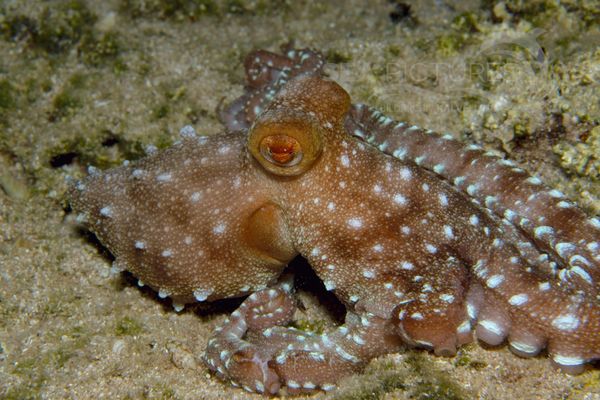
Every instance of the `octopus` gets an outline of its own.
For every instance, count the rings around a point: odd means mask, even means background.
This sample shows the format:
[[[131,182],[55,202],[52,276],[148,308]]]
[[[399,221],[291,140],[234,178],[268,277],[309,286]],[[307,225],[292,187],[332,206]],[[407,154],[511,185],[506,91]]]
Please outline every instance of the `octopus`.
[[[558,190],[551,189],[512,162],[483,150],[479,145],[464,145],[448,134],[443,135],[393,119],[362,103],[353,104],[346,90],[325,76],[323,58],[317,51],[286,48],[282,55],[262,50],[251,52],[245,60],[247,83],[243,96],[217,111],[226,129],[221,135],[201,136],[191,127],[182,128],[180,140],[164,151],[151,150],[147,157],[101,172],[91,167],[88,177],[73,184],[69,191],[72,207],[82,221],[115,256],[114,269],[128,271],[156,291],[161,299],[169,297],[178,312],[185,304],[245,296],[242,304],[211,334],[203,360],[219,378],[248,391],[267,395],[332,391],[341,377],[357,373],[373,358],[409,347],[427,348],[437,355],[453,356],[461,345],[476,340],[494,347],[505,343],[520,357],[533,357],[545,350],[554,365],[569,373],[580,373],[600,357],[600,219],[590,218]],[[305,258],[322,282],[347,308],[344,323],[321,334],[291,327],[296,306],[293,281],[283,270],[297,255]]]

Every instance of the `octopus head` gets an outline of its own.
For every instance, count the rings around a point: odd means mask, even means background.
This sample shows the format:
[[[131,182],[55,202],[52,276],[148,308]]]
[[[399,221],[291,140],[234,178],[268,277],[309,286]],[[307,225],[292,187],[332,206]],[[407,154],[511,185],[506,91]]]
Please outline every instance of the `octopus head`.
[[[264,169],[275,175],[284,176],[297,176],[307,171],[319,158],[323,150],[328,130],[339,127],[350,105],[349,95],[336,83],[319,77],[301,76],[291,81],[278,95],[265,111],[257,118],[250,131],[247,144],[248,150]]]

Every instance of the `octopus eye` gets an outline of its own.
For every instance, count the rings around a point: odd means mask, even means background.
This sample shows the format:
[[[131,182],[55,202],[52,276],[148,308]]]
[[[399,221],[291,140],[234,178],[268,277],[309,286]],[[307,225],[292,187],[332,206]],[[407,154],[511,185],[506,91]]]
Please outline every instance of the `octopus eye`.
[[[250,130],[247,144],[249,152],[263,168],[273,174],[281,176],[297,176],[307,171],[320,156],[322,149],[322,135],[319,129],[315,127],[312,121],[306,118],[295,118],[288,115],[278,116],[270,121],[270,113],[262,116],[262,120],[257,121]]]
[[[282,167],[291,167],[301,163],[303,156],[303,152],[300,142],[295,138],[282,134],[268,136],[263,138],[260,143],[260,152],[263,157],[270,162]]]

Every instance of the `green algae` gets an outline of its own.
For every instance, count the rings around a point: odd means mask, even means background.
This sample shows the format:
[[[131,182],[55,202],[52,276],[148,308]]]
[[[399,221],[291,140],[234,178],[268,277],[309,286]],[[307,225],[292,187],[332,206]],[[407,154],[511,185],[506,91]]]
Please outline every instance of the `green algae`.
[[[241,15],[266,15],[278,12],[289,10],[289,2],[285,0],[260,0],[256,1],[238,0],[226,0],[222,1],[202,0],[122,0],[120,4],[120,11],[132,18],[152,17],[162,19],[168,19],[180,22],[183,21],[194,21],[206,16],[211,17],[221,17],[226,14]]]
[[[48,118],[49,121],[54,122],[72,116],[83,104],[83,97],[86,92],[86,86],[89,76],[82,73],[74,73],[67,81],[60,91],[54,96],[51,103],[52,107],[49,113]]]
[[[15,107],[16,103],[16,92],[13,86],[9,80],[5,79],[0,79],[0,127],[7,124],[9,114],[11,110]]]
[[[15,95],[15,91],[10,81],[6,79],[2,79],[0,82],[0,110],[4,109],[5,110],[14,107],[16,102],[14,97]]]
[[[115,327],[114,333],[118,336],[132,336],[140,334],[144,331],[142,324],[138,321],[131,317],[125,316],[117,321]]]
[[[410,366],[412,371],[420,377],[420,382],[414,391],[415,398],[421,400],[430,399],[459,400],[471,398],[471,396],[458,384],[443,371],[435,367],[425,354],[421,353],[412,353],[407,356],[406,361]]]
[[[107,32],[98,37],[92,33],[84,36],[78,49],[82,59],[86,64],[96,67],[105,65],[116,60],[121,50],[122,45],[119,42],[117,33],[112,32]]]
[[[78,356],[79,352],[89,344],[89,335],[85,332],[81,326],[74,326],[71,331],[56,331],[48,340],[57,344],[52,349],[41,354],[19,360],[14,366],[12,373],[22,378],[25,382],[20,385],[14,386],[9,391],[3,398],[26,399],[36,399],[41,398],[40,392],[43,390],[44,386],[52,377],[53,372],[62,369],[71,360]]]
[[[50,54],[59,54],[65,52],[78,42],[86,32],[90,31],[97,18],[87,7],[83,1],[77,0],[56,1],[50,6],[45,7],[37,18],[20,14],[12,14],[4,8],[0,10],[0,32],[4,38],[15,41],[20,40],[27,40],[34,47],[45,51]]]
[[[33,44],[45,50],[49,53],[59,54],[65,51],[78,42],[84,34],[92,27],[96,20],[96,16],[90,12],[85,4],[79,0],[71,0],[45,8],[40,17],[38,24],[38,29],[33,36]]]
[[[295,328],[305,332],[310,332],[318,334],[322,334],[326,330],[327,326],[327,322],[324,320],[314,320],[301,319],[292,321],[292,326]]]
[[[567,171],[580,176],[596,180],[600,180],[600,126],[596,126],[583,136],[583,141],[570,141],[564,140],[553,146],[553,150],[560,158],[561,166]]]
[[[92,165],[103,169],[113,167],[119,165],[126,160],[134,160],[142,157],[146,154],[143,143],[126,139],[121,135],[116,135],[112,132],[108,130],[103,130],[97,135],[91,135],[81,136],[71,139],[65,139],[48,151],[46,157],[50,165],[56,168],[70,163],[76,160],[80,164],[85,166]],[[166,134],[160,136],[156,146],[159,148],[164,148],[169,146],[171,142],[170,136]]]
[[[216,2],[211,0],[122,0],[120,4],[120,11],[133,18],[149,17],[168,18],[178,21],[189,20],[195,20],[204,15],[217,15],[219,10]]]
[[[327,62],[337,64],[350,62],[352,60],[352,56],[350,53],[342,51],[342,50],[335,49],[331,48],[333,49],[329,49],[325,55]]]
[[[362,376],[353,378],[359,386],[344,390],[333,396],[333,400],[376,400],[387,398],[386,394],[401,390],[411,399],[424,400],[432,399],[441,400],[463,400],[472,398],[472,394],[465,390],[443,371],[438,368],[424,353],[408,352],[401,362],[408,367],[400,370],[395,362],[388,361],[380,362],[368,367]]]
[[[507,10],[515,17],[519,19],[525,19],[533,23],[537,26],[545,26],[554,22],[554,18],[559,10],[563,9],[571,13],[577,14],[578,18],[588,26],[600,23],[600,9],[596,0],[586,0],[582,1],[576,0],[568,0],[559,2],[555,0],[508,0],[503,2]]]
[[[459,367],[466,367],[471,368],[475,370],[481,370],[487,367],[489,365],[482,361],[472,359],[471,355],[467,352],[465,348],[460,348],[458,353],[454,359],[453,364]]]
[[[12,14],[4,9],[0,9],[0,33],[6,40],[17,41],[23,40],[28,43],[32,49],[43,50],[47,55],[58,56],[75,47],[83,62],[91,66],[98,67],[113,63],[118,70],[125,70],[124,65],[118,57],[122,47],[115,32],[109,32],[99,33],[95,31],[94,25],[97,20],[97,16],[91,12],[83,1],[79,0],[55,1],[51,6],[47,6],[36,16],[31,16],[19,14]]]

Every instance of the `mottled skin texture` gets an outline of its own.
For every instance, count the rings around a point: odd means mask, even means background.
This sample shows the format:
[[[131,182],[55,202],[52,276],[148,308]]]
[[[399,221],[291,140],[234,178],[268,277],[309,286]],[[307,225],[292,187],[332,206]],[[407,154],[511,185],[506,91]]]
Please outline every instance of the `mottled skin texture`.
[[[253,52],[246,63],[250,83],[245,94],[221,113],[229,134],[202,138],[185,128],[181,142],[162,152],[101,174],[96,171],[71,189],[72,206],[116,257],[116,268],[129,270],[164,297],[171,297],[177,310],[186,302],[213,300],[251,294],[210,339],[204,361],[219,376],[250,391],[268,394],[308,392],[333,389],[339,377],[357,372],[374,356],[398,350],[402,343],[427,348],[441,355],[454,355],[457,347],[476,338],[494,346],[507,340],[514,353],[532,357],[546,347],[554,363],[567,371],[580,372],[589,361],[600,358],[600,254],[600,223],[512,164],[446,137],[396,122],[363,105],[351,105],[349,97],[340,86],[323,78],[319,53],[299,51],[280,56],[265,52]],[[277,280],[286,264],[298,254],[306,258],[326,286],[347,306],[346,324],[321,336],[287,327],[295,307],[290,279]],[[295,71],[289,81],[286,68]]]

